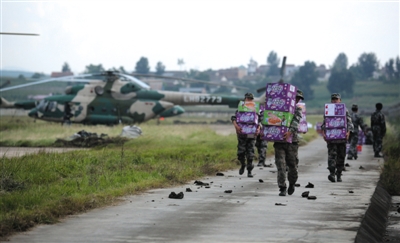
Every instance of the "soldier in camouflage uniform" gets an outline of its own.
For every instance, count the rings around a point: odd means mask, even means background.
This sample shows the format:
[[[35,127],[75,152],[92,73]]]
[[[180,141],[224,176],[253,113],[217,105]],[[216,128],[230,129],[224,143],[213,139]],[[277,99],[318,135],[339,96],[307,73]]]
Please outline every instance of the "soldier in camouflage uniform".
[[[251,172],[255,166],[253,164],[254,154],[255,136],[249,136],[246,134],[242,134],[241,127],[237,124],[236,119],[236,114],[230,118],[235,128],[237,135],[238,142],[237,149],[237,157],[241,164],[241,168],[239,170],[239,174],[242,175],[247,167],[248,177],[253,177]],[[254,99],[254,95],[251,93],[245,93],[245,101],[251,101]],[[261,117],[259,113],[259,125],[257,129],[256,136],[260,133],[261,127]],[[245,163],[247,158],[247,164]],[[235,114],[238,112],[236,110]]]
[[[257,148],[258,156],[258,162],[257,166],[260,167],[267,167],[267,165],[265,163],[267,151],[267,141],[262,139],[261,136],[261,132],[256,138],[255,147]],[[263,117],[263,111],[261,111],[260,115],[262,119]]]
[[[321,125],[322,132],[324,139],[327,143],[328,153],[328,169],[330,173],[328,179],[332,182],[342,182],[342,172],[344,169],[344,165],[346,154],[346,142],[349,138],[350,132],[353,131],[353,126],[351,118],[349,113],[346,108],[347,131],[346,135],[346,139],[341,140],[337,140],[327,141],[326,138],[326,133],[325,122]],[[341,96],[337,93],[333,93],[331,96],[331,103],[341,103]],[[336,174],[337,179],[334,178]],[[325,114],[324,116],[324,122],[325,120]]]
[[[376,106],[376,110],[371,116],[371,125],[373,136],[373,148],[375,153],[374,157],[382,157],[380,153],[382,149],[382,140],[386,133],[386,126],[385,117],[381,110],[382,110],[383,106],[381,103],[377,103]]]
[[[277,180],[280,192],[278,196],[286,196],[286,192],[290,195],[294,194],[295,188],[295,184],[298,178],[298,144],[299,140],[298,135],[298,126],[300,121],[302,117],[302,111],[301,107],[296,107],[295,113],[291,123],[288,131],[284,135],[285,141],[292,136],[292,144],[284,141],[280,142],[274,142],[275,156],[275,163],[278,171],[277,176]],[[297,90],[296,101],[296,105],[300,100],[304,99],[303,93],[301,90]],[[286,178],[286,173],[289,183],[289,187],[287,191]],[[286,168],[289,170],[286,172]]]
[[[357,114],[358,110],[358,105],[354,104],[353,104],[351,109],[352,111],[350,115],[351,117],[354,128],[353,127],[353,132],[351,132],[349,137],[350,145],[347,158],[348,160],[352,160],[354,157],[355,161],[358,158],[357,151],[358,138],[359,128],[360,127],[363,132],[366,132],[362,129],[364,129],[364,123],[362,117],[361,117]]]

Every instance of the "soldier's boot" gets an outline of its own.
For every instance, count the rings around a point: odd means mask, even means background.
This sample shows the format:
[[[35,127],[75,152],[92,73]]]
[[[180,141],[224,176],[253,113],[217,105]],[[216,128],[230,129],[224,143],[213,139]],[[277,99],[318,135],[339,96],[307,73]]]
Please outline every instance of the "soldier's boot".
[[[382,156],[378,153],[380,152],[375,152],[375,153],[374,157],[381,158]]]
[[[251,160],[247,166],[248,176],[249,177],[253,177],[253,176],[251,172],[253,170],[254,166],[252,163],[252,162]]]
[[[266,165],[265,166],[265,161],[258,161],[260,162],[256,165],[259,167],[265,167]]]
[[[328,176],[328,180],[332,182],[335,182],[335,169],[333,168],[329,168],[330,174]]]
[[[286,196],[286,187],[280,187],[279,192],[280,190],[279,196]]]
[[[288,191],[287,191],[289,195],[292,195],[294,193],[295,189],[295,184],[289,184],[289,186]]]
[[[358,155],[355,155],[354,158],[356,161],[358,157]]]
[[[336,181],[338,182],[342,182],[341,175],[342,177],[342,170],[338,169],[336,172],[336,177],[337,177]]]
[[[353,160],[353,157],[350,155],[348,155],[347,160]]]
[[[243,174],[246,167],[245,161],[243,160],[240,161],[241,165],[241,166],[239,170],[239,175],[242,175]]]

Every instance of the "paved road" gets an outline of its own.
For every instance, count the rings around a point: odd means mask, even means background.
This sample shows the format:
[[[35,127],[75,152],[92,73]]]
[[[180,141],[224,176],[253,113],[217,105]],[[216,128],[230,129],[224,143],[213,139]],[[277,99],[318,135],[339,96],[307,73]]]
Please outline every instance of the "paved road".
[[[327,150],[325,142],[320,138],[299,149],[300,158],[298,187],[293,195],[279,198],[276,177],[276,168],[255,168],[255,178],[239,176],[237,170],[223,172],[224,176],[215,176],[199,179],[205,183],[210,183],[210,188],[197,186],[193,183],[173,188],[152,190],[141,195],[126,197],[120,205],[94,210],[83,214],[72,216],[58,224],[39,226],[28,232],[12,236],[9,242],[175,242],[346,242],[354,242],[361,220],[367,209],[379,178],[379,160],[373,158],[372,148],[365,145],[357,161],[346,161],[351,164],[344,173],[342,183],[331,183],[327,178]],[[184,199],[169,199],[168,196],[172,191],[184,193]],[[310,195],[317,196],[316,201],[300,197],[303,191],[309,191]],[[304,188],[310,182],[316,186],[313,188]],[[186,188],[190,188],[193,192],[186,192]],[[275,163],[270,157],[268,163]],[[232,193],[224,192],[232,189]]]

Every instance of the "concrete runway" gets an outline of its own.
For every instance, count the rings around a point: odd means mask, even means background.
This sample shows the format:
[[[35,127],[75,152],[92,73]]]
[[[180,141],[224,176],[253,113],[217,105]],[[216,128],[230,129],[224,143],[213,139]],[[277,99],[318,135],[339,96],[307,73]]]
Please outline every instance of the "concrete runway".
[[[319,138],[299,149],[299,185],[293,195],[284,197],[278,196],[277,176],[273,158],[267,158],[267,164],[273,163],[273,168],[254,168],[255,177],[240,176],[237,170],[222,172],[225,176],[214,176],[198,179],[203,182],[211,184],[209,188],[195,185],[194,182],[178,187],[152,190],[140,195],[126,197],[119,205],[93,210],[83,214],[71,216],[56,225],[41,225],[28,232],[11,236],[9,242],[63,242],[67,243],[76,242],[336,242],[354,242],[361,221],[367,209],[379,179],[379,165],[384,161],[373,157],[372,146],[364,145],[358,160],[345,161],[351,165],[344,173],[342,183],[331,183],[328,179],[326,142]],[[170,192],[184,192],[184,199],[168,199]],[[300,195],[307,190],[312,196],[316,196],[317,200],[309,200]],[[314,184],[315,188],[304,188],[309,182]],[[193,192],[185,192],[188,187]],[[232,193],[224,192],[232,189]]]

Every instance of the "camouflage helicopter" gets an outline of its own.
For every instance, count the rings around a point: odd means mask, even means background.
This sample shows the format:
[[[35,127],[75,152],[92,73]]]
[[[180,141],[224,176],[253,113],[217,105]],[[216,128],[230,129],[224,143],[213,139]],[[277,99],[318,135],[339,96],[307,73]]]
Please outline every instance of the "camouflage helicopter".
[[[64,95],[55,95],[46,97],[39,102],[35,101],[31,101],[9,102],[0,96],[0,108],[14,108],[31,109],[29,116],[36,119],[55,122],[65,122],[89,124],[101,124],[110,125],[122,123],[125,124],[133,124],[142,123],[154,118],[163,117],[170,117],[179,115],[185,112],[181,106],[194,105],[227,105],[231,108],[237,107],[239,101],[243,99],[242,97],[229,96],[223,96],[208,94],[186,93],[171,91],[151,90],[149,85],[132,76],[113,71],[108,71],[98,74],[88,74],[48,79],[0,89],[1,92],[37,84],[55,81],[74,82],[86,82],[86,84],[77,84],[66,88]],[[257,102],[265,103],[265,93],[263,96],[256,98]],[[185,79],[189,82],[195,80]],[[177,79],[186,80],[181,78],[173,78]]]

